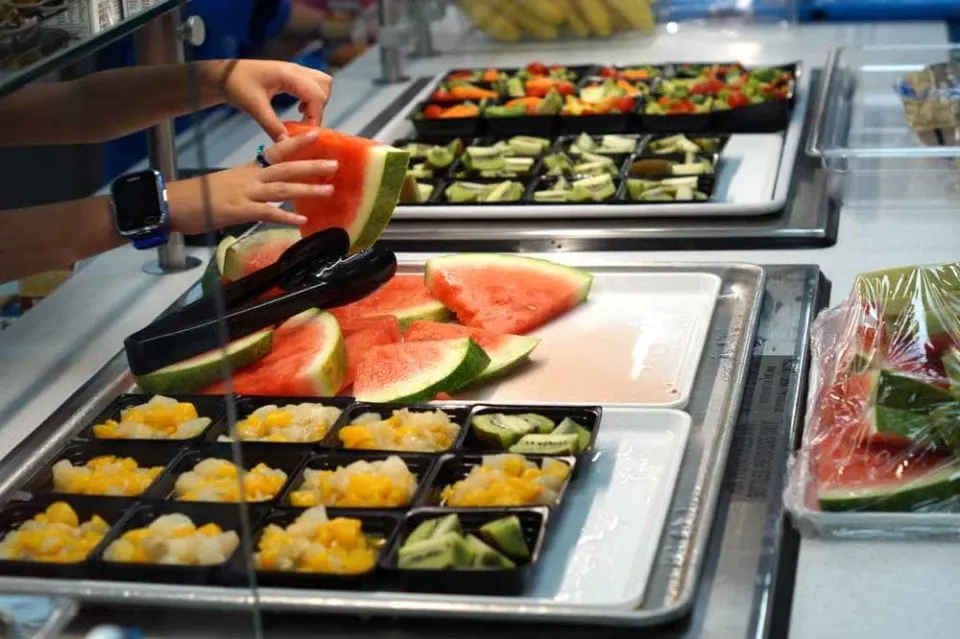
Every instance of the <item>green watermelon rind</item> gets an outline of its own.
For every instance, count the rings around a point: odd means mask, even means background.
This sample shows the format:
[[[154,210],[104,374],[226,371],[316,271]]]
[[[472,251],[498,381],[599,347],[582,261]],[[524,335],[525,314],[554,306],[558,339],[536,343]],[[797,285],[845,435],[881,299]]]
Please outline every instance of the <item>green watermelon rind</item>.
[[[203,276],[201,283],[202,290],[204,295],[211,295],[215,287],[220,283],[223,276],[224,268],[224,264],[227,249],[238,241],[233,235],[224,237],[216,247],[213,257],[208,264]]]
[[[398,321],[401,331],[404,330],[414,321],[423,320],[439,322],[445,322],[450,321],[453,317],[453,313],[439,302],[429,302],[418,306],[410,307],[399,310],[392,311],[386,314],[393,315]]]
[[[244,236],[226,248],[223,266],[223,276],[232,281],[236,281],[244,276],[244,266],[245,262],[243,251],[251,246],[257,246],[267,241],[283,242],[290,245],[302,238],[299,229],[278,228],[260,231]]]
[[[506,335],[506,342],[501,348],[486,350],[490,362],[487,367],[470,385],[477,385],[505,375],[529,359],[530,354],[535,350],[541,340],[535,337],[512,335]]]
[[[145,393],[160,394],[183,394],[195,392],[224,378],[224,360],[225,358],[231,371],[240,369],[265,357],[272,350],[273,336],[273,329],[266,329],[236,340],[228,344],[224,350],[216,350],[135,378],[138,388]]]
[[[320,325],[326,337],[323,342],[325,347],[317,353],[312,361],[304,367],[309,373],[313,393],[317,396],[333,396],[339,391],[346,377],[347,369],[347,354],[345,341],[339,323],[334,316],[330,313],[316,309],[310,309],[287,321],[297,324],[309,321]]]
[[[364,389],[355,380],[354,389],[358,401],[389,403],[414,403],[433,399],[441,392],[451,393],[471,383],[485,370],[490,360],[485,351],[470,338],[442,340],[446,345],[445,358],[407,379],[395,381],[383,388],[374,390]],[[421,342],[421,344],[441,343],[437,342]]]
[[[431,294],[437,296],[437,291],[430,286],[437,270],[466,266],[479,269],[498,267],[533,270],[569,281],[571,285],[578,289],[578,296],[575,301],[578,304],[586,300],[589,295],[593,281],[593,275],[580,269],[560,264],[544,259],[517,255],[476,253],[465,253],[438,257],[428,260],[425,265],[424,277],[426,287]]]
[[[845,488],[837,487],[819,488],[817,497],[822,511],[863,511],[902,512],[913,511],[924,506],[940,503],[955,497],[960,491],[960,463],[954,463],[911,480]]]
[[[351,238],[351,251],[357,251],[369,248],[379,239],[387,225],[399,201],[409,162],[409,153],[390,146],[371,146],[363,188],[363,200],[348,231]]]

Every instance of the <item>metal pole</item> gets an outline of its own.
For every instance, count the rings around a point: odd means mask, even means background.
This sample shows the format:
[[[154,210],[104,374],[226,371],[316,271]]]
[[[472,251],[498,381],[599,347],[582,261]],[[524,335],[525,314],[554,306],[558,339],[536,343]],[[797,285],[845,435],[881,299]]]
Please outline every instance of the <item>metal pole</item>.
[[[426,0],[413,0],[412,11],[414,39],[414,48],[411,56],[417,58],[425,58],[434,57],[437,53],[434,46],[430,24],[431,20],[429,14],[432,8],[427,6]]]
[[[402,48],[405,35],[405,30],[401,27],[402,15],[398,0],[378,0],[379,31],[378,36],[382,74],[379,83],[392,84],[408,81],[402,71]]]
[[[134,41],[137,65],[150,65],[177,64],[182,63],[182,53],[180,36],[178,32],[179,16],[178,11],[172,11],[156,18],[134,33]],[[168,182],[177,179],[175,139],[173,121],[166,121],[147,129],[150,164],[162,174]],[[195,266],[192,260],[187,260],[184,238],[181,233],[171,233],[167,245],[158,248],[159,271],[163,273],[181,271]]]

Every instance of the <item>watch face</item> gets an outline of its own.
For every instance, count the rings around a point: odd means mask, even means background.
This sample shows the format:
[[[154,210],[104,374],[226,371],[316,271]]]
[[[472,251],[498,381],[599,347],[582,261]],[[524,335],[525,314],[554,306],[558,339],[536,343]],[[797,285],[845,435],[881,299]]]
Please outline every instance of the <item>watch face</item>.
[[[163,221],[163,206],[162,197],[156,175],[153,171],[145,171],[122,176],[114,182],[112,192],[118,230],[123,234],[136,232],[146,228],[157,226]]]

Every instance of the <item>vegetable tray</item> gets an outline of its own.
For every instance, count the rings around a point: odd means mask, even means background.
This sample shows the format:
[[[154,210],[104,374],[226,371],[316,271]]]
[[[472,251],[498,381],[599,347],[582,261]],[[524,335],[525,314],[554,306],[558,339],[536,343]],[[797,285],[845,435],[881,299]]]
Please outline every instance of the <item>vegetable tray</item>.
[[[449,74],[444,72],[411,103],[400,108],[374,137],[381,142],[397,145],[445,146],[458,139],[462,148],[449,169],[418,178],[426,186],[420,198],[404,201],[394,214],[395,219],[444,220],[637,218],[642,217],[703,217],[756,216],[774,213],[786,207],[809,95],[809,76],[800,64],[790,66],[794,78],[787,97],[775,103],[782,111],[783,126],[752,125],[770,114],[752,113],[771,109],[768,103],[702,114],[651,114],[639,118],[623,113],[543,116],[530,114],[495,118],[474,117],[430,120],[439,126],[429,126],[422,116],[424,101],[436,96]],[[537,199],[536,192],[551,189],[554,175],[543,158],[584,133],[601,142],[606,137],[636,139],[636,149],[616,158],[617,164],[613,173],[612,191],[605,185],[601,198],[559,202]],[[657,187],[657,197],[642,201],[628,181],[630,162],[650,156],[651,143],[680,135],[689,140],[712,139],[725,141],[716,156],[713,174],[683,185],[693,197],[668,202]],[[550,149],[536,156],[532,165],[517,177],[457,177],[470,148],[508,144],[517,137],[547,139]],[[472,189],[484,184],[493,188],[508,180],[514,184],[503,186],[510,194],[507,202],[497,198],[478,204],[445,195],[452,183],[465,181]],[[585,90],[593,82],[613,79],[594,76],[598,71],[579,68],[566,70],[577,91]],[[650,94],[635,99],[652,99],[665,82],[677,82],[658,77],[644,90]],[[716,116],[746,123],[734,126],[712,124]],[[491,107],[506,104],[505,98],[489,98]],[[657,118],[658,125],[644,125],[644,118]],[[619,118],[621,124],[606,126],[601,122]],[[693,127],[692,117],[704,120]],[[676,161],[685,162],[682,152]]]

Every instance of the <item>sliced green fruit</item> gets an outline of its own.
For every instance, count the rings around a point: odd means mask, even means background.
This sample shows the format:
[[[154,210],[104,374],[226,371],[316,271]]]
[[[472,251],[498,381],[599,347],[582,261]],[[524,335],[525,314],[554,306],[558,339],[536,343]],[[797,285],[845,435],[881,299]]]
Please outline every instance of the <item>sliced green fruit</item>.
[[[530,550],[525,542],[521,522],[515,514],[507,517],[488,522],[479,529],[480,536],[491,545],[513,559],[521,561],[530,560]]]
[[[928,504],[935,504],[952,498],[960,492],[960,464],[954,463],[914,479],[894,482],[883,482],[865,486],[821,488],[818,492],[818,498],[821,508],[825,511],[851,511],[862,510],[896,512],[917,510]]]
[[[544,434],[548,434],[554,432],[556,425],[554,421],[549,418],[539,414],[533,413],[524,413],[516,416],[519,418],[534,425],[537,433]]]
[[[454,153],[449,149],[445,147],[432,147],[428,152],[426,160],[427,165],[434,169],[443,169],[449,167],[453,162],[455,158]]]
[[[204,273],[201,283],[204,295],[211,295],[215,287],[219,285],[223,276],[226,253],[227,249],[237,242],[237,238],[230,236],[225,236],[217,246],[212,260],[208,265]]]
[[[516,416],[494,413],[477,415],[473,418],[471,423],[474,433],[481,441],[490,446],[506,450],[515,444],[525,435],[532,433],[537,428],[536,424]]]
[[[517,567],[513,561],[485,543],[474,535],[468,534],[465,538],[465,543],[473,555],[473,567],[479,569],[513,569]]]
[[[559,113],[563,106],[563,99],[556,90],[551,89],[539,104],[535,112],[539,115],[555,115]]]
[[[224,378],[225,369],[230,372],[235,371],[265,357],[270,353],[273,343],[273,329],[266,329],[229,343],[225,349],[215,350],[134,378],[138,386],[144,393],[159,394],[184,394],[196,392]]]
[[[410,545],[430,539],[436,530],[440,519],[428,519],[420,523],[410,534],[405,541],[403,545]]]
[[[482,349],[469,337],[431,342],[414,342],[384,345],[372,348],[359,363],[354,384],[354,394],[358,400],[380,402],[414,402],[433,399],[440,392],[452,393],[473,381],[487,366],[490,360]]]
[[[430,537],[433,538],[438,538],[452,532],[459,534],[462,532],[459,517],[455,514],[451,514],[434,521],[436,521],[436,526]]]
[[[454,569],[471,565],[473,560],[472,554],[463,539],[459,534],[451,532],[445,535],[412,544],[405,544],[399,549],[397,562],[399,569],[418,570],[433,570]]]
[[[509,447],[509,451],[513,453],[526,454],[561,455],[576,453],[579,448],[579,437],[577,433],[571,434],[531,434],[523,436],[517,443]]]

